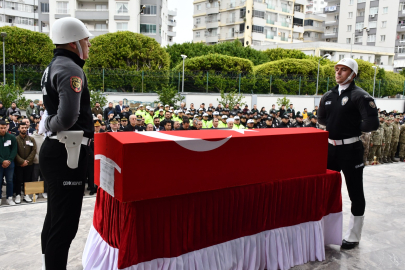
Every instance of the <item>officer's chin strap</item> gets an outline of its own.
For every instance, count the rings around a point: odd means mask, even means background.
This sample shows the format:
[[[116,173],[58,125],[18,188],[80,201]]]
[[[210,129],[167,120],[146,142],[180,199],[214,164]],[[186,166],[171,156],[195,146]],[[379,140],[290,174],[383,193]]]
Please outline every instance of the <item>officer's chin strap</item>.
[[[80,57],[83,61],[83,53],[82,48],[79,42],[80,41],[77,41],[75,42],[80,55]]]
[[[355,74],[353,70],[352,72],[349,76],[342,84],[343,86],[345,84],[352,79],[353,75]]]

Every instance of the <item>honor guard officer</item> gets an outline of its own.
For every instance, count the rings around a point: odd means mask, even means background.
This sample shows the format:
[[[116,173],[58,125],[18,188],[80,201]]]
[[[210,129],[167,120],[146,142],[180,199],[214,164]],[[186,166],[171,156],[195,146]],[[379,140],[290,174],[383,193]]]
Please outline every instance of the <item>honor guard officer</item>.
[[[290,128],[289,116],[286,114],[285,113],[282,117],[281,123],[276,127],[278,128]]]
[[[45,262],[44,269],[66,269],[69,247],[77,232],[81,212],[88,158],[89,144],[94,135],[94,127],[90,104],[90,95],[87,85],[87,80],[83,68],[85,61],[88,57],[90,44],[88,37],[92,36],[83,23],[75,18],[66,17],[55,21],[52,27],[51,34],[52,40],[56,47],[54,51],[54,57],[44,72],[41,83],[44,104],[46,108],[39,130],[49,135],[44,141],[39,156],[40,169],[48,184],[48,199],[47,212],[41,237],[43,258]]]
[[[343,171],[350,199],[352,203],[349,228],[344,237],[341,248],[346,249],[351,249],[358,245],[361,238],[361,234],[364,220],[365,204],[365,200],[363,188],[363,171],[364,167],[363,158],[364,149],[362,143],[359,138],[362,132],[370,132],[375,130],[379,127],[378,112],[374,99],[365,91],[355,84],[354,79],[358,73],[358,65],[356,61],[350,58],[344,58],[335,65],[335,78],[338,85],[333,88],[325,94],[321,99],[318,114],[318,119],[319,123],[326,126],[326,129],[329,133],[329,143],[327,169],[338,171]]]

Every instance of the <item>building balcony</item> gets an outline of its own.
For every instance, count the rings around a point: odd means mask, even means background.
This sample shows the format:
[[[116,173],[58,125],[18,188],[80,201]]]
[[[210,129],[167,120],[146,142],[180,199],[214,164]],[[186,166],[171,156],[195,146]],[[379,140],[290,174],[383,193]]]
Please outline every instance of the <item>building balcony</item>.
[[[267,4],[267,9],[274,10],[276,10],[276,6],[273,4],[269,4],[271,3]]]
[[[339,24],[339,21],[337,20],[333,20],[335,21],[325,21],[325,26],[334,26]]]
[[[305,0],[295,0],[295,5],[299,4],[300,5],[306,5],[307,1]]]
[[[93,37],[98,36],[100,35],[109,33],[109,30],[107,29],[96,29],[92,30],[89,30],[90,32],[93,36]]]
[[[168,15],[171,16],[177,16],[177,10],[168,10]]]
[[[219,34],[207,34],[206,37],[206,43],[213,43],[218,42],[219,38]]]
[[[402,32],[400,33],[405,32],[405,24],[398,24],[397,27],[397,32]]]
[[[305,31],[321,32],[324,32],[325,28],[323,27],[317,27],[310,25],[305,25],[304,28]]]
[[[400,10],[398,13],[398,17],[401,18],[405,17],[405,10]]]
[[[395,42],[395,46],[405,46],[405,39],[400,40],[402,39],[397,39]]]
[[[325,41],[322,39],[322,35],[319,35],[319,37],[305,37],[303,38],[303,42],[312,42]]]
[[[218,28],[219,24],[218,20],[207,20],[206,23],[206,28]]]
[[[255,10],[262,11],[266,11],[267,5],[267,3],[259,2],[254,1],[253,4],[253,9]]]
[[[369,21],[377,21],[378,19],[378,14],[374,14],[376,15],[369,15]]]
[[[287,22],[278,22],[275,24],[282,27],[291,28],[291,24],[290,24]]]
[[[304,27],[301,25],[294,25],[293,28],[293,32],[302,33],[304,33]]]
[[[281,11],[287,13],[292,13],[292,9],[287,7],[283,7],[282,6]]]
[[[234,33],[226,33],[225,38],[226,40],[235,39],[237,35],[233,32]]]
[[[336,38],[338,37],[338,33],[337,32],[335,33],[327,33],[323,34],[323,38],[326,39],[331,39]]]
[[[212,8],[207,8],[206,13],[209,14],[215,14],[219,13],[219,7],[210,7]]]
[[[262,32],[252,32],[252,38],[253,40],[264,41],[265,39],[265,34]]]
[[[265,38],[267,39],[274,40],[275,36],[275,34],[266,34]]]
[[[327,8],[329,8],[328,10],[324,9],[324,13],[328,14],[335,13],[340,13],[340,6],[330,6]],[[335,7],[332,11],[331,8],[333,7]]]
[[[172,37],[176,37],[176,32],[170,31],[168,31],[166,32],[168,36]]]
[[[177,24],[175,20],[168,20],[168,25],[174,27],[176,27]]]
[[[226,24],[235,24],[236,22],[236,18],[227,18],[226,20]]]
[[[303,19],[304,21],[305,17],[305,14],[297,11],[295,11],[294,14],[294,18]]]
[[[268,19],[267,21],[266,19],[266,24],[268,24],[275,25],[275,21],[270,19]]]
[[[253,17],[253,25],[261,26],[265,26],[266,22],[267,21],[263,18],[257,17]]]
[[[89,9],[76,9],[75,16],[77,19],[84,20],[108,20],[109,18],[109,10],[107,9],[103,10]]]

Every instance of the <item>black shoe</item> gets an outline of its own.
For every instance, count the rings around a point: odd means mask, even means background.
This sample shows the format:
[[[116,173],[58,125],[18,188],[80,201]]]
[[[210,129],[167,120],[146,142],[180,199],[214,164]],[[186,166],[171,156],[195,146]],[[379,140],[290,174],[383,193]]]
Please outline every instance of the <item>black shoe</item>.
[[[359,245],[359,242],[349,242],[345,240],[342,241],[341,249],[352,249]]]
[[[95,192],[94,191],[90,191],[89,195],[91,196],[95,194]]]

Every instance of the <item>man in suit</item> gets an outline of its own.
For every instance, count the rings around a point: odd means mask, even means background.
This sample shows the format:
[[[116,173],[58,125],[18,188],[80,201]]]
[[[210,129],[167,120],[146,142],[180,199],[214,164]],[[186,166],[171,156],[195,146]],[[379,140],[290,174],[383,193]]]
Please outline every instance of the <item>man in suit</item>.
[[[164,130],[164,127],[160,126],[160,118],[157,116],[154,117],[154,122],[153,131],[159,131]]]
[[[116,105],[115,109],[115,113],[116,115],[120,115],[121,118],[121,114],[123,111],[124,110],[123,101],[121,100],[118,105]]]
[[[113,103],[111,102],[109,102],[108,107],[104,109],[104,113],[103,114],[104,120],[107,120],[108,118],[108,114],[111,112],[109,111],[113,111],[114,115],[115,114],[115,110],[113,106]]]

